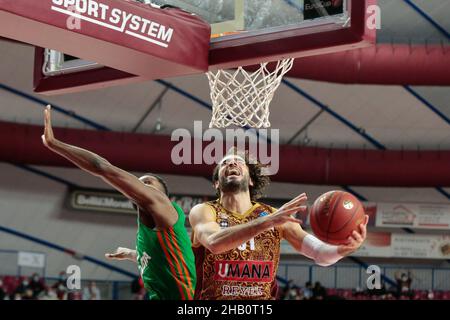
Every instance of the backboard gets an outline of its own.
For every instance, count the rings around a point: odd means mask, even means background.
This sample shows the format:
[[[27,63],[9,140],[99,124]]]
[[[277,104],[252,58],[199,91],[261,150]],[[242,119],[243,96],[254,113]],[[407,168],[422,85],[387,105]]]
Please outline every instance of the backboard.
[[[209,54],[209,70],[233,68],[240,66],[248,66],[263,62],[273,61],[288,57],[296,58],[348,50],[373,45],[375,41],[375,31],[366,28],[367,7],[372,4],[376,4],[376,0],[150,0],[141,0],[142,3],[164,6],[175,6],[198,16],[211,25],[211,34]],[[124,70],[116,70],[113,65],[103,66],[100,61],[96,62],[85,61],[53,50],[38,48],[36,52],[37,67],[35,71],[42,74],[35,75],[35,91],[49,94],[80,90],[144,80],[149,78]],[[56,80],[62,76],[64,81]]]
[[[229,0],[152,0],[152,2],[161,5],[173,5],[198,15],[211,24],[211,32],[212,44],[216,44],[226,40],[241,38],[247,38],[257,35],[268,35],[283,31],[298,29],[304,29],[305,33],[321,32],[319,29],[314,30],[313,26],[328,25],[336,29],[349,27],[351,22],[350,9],[351,11],[350,1],[345,0]]]
[[[287,57],[299,57],[339,51],[343,49],[364,45],[375,39],[374,33],[366,29],[365,20],[367,7],[375,1],[345,0],[155,0],[154,3],[174,5],[198,15],[211,24],[210,69],[221,68],[221,69],[276,60]]]

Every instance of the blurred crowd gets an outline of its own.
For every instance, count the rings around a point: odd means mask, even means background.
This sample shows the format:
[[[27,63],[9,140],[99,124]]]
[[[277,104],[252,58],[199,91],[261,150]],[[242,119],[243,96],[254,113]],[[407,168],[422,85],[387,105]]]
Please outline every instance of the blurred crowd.
[[[303,287],[297,286],[291,279],[284,288],[280,291],[279,298],[281,300],[323,300],[328,298],[328,294],[326,288],[322,286],[320,282],[315,282],[314,286],[311,282],[307,281]]]
[[[101,300],[102,296],[101,291],[95,281],[89,281],[79,290],[70,290],[67,286],[67,278],[66,273],[62,271],[57,279],[47,280],[40,276],[36,273],[29,277],[25,276],[0,276],[0,300]],[[140,277],[133,280],[129,288],[131,295],[131,299],[138,300],[142,300],[146,299],[146,292],[141,278]]]
[[[101,300],[101,293],[95,282],[91,282],[81,290],[68,290],[67,285],[66,272],[61,272],[58,279],[51,285],[46,283],[45,279],[41,277],[36,273],[29,277],[24,277],[8,276],[0,277],[0,300]]]
[[[409,271],[399,271],[395,273],[395,284],[386,289],[386,283],[382,280],[379,289],[364,290],[359,287],[352,289],[344,289],[326,288],[319,282],[315,282],[314,285],[310,282],[306,282],[304,286],[298,286],[291,279],[287,284],[280,292],[279,299],[284,300],[371,300],[450,300],[450,291],[416,290],[412,290],[413,274]]]

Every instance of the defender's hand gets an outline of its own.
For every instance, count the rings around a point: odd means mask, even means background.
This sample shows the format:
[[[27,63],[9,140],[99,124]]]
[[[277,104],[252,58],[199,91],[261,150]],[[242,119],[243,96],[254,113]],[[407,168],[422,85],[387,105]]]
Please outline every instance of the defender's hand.
[[[127,260],[136,261],[136,251],[134,250],[122,247],[118,247],[115,253],[106,253],[105,256],[107,259],[114,260]]]
[[[365,219],[364,222],[359,225],[359,232],[355,231],[354,230],[352,234],[353,235],[348,238],[347,244],[338,246],[338,253],[343,256],[347,256],[359,249],[360,247],[363,243],[366,238],[367,234],[367,224],[369,219],[369,215],[365,215]]]
[[[53,144],[55,140],[52,129],[51,122],[51,106],[47,105],[44,112],[44,116],[45,126],[44,133],[42,136],[42,140],[45,146],[49,147],[50,148],[52,144]]]

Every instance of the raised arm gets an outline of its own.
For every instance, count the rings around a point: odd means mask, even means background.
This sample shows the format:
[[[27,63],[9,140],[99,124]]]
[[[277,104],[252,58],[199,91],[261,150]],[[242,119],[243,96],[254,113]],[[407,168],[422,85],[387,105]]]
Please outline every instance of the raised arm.
[[[262,232],[271,228],[276,227],[290,221],[298,223],[300,221],[290,216],[293,214],[304,209],[303,205],[306,201],[306,195],[302,194],[278,210],[274,214],[256,219],[247,223],[223,229],[220,226],[216,221],[216,218],[211,208],[205,204],[201,204],[192,208],[189,216],[190,222],[194,232],[195,237],[193,240],[193,244],[199,243],[216,255],[236,248]]]
[[[368,216],[366,215],[365,220],[359,227],[359,232],[354,231],[351,237],[348,239],[346,244],[337,246],[328,244],[303,230],[300,224],[291,222],[288,222],[281,227],[282,233],[284,237],[293,247],[296,251],[314,260],[318,265],[325,266],[332,265],[344,257],[356,251],[362,244],[366,237],[366,227],[368,220]]]
[[[154,187],[146,185],[135,176],[113,165],[103,158],[96,154],[84,149],[61,142],[54,137],[51,124],[51,109],[49,105],[45,110],[45,130],[42,138],[44,145],[54,152],[64,157],[76,165],[81,169],[91,174],[101,178],[134,202],[141,208],[150,213],[158,226],[165,226],[168,217],[176,217],[177,215],[168,198],[165,194]]]

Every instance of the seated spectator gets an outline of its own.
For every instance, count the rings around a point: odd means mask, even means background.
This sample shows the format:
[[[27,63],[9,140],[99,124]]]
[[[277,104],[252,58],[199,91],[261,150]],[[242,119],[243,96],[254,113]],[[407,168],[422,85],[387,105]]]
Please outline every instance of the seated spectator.
[[[356,296],[362,296],[364,293],[363,289],[359,286],[357,286],[354,291],[353,295]]]
[[[284,301],[285,300],[297,300],[298,294],[297,288],[296,288],[292,286],[292,287],[288,289],[286,293]]]
[[[312,283],[309,281],[305,283],[305,286],[303,290],[303,295],[305,300],[309,300],[313,298],[313,290]]]
[[[395,278],[397,283],[397,296],[399,297],[403,295],[407,296],[411,296],[411,292],[412,274],[409,270],[407,273],[405,272],[400,273],[398,270],[395,274]]]
[[[33,295],[33,290],[31,288],[27,288],[25,291],[24,295],[22,296],[22,300],[36,300],[36,299]]]
[[[382,280],[379,289],[375,288],[370,290],[368,288],[368,293],[371,295],[381,296],[385,295],[387,291],[386,288],[384,280]]]
[[[291,288],[295,287],[294,286],[293,280],[288,280],[285,286],[280,290],[279,289],[279,294],[280,300],[289,300],[289,296]]]
[[[44,289],[38,296],[38,300],[58,300],[57,294],[53,288],[47,286]]]
[[[316,300],[321,300],[325,299],[327,294],[326,293],[326,289],[322,286],[320,282],[316,282],[314,287],[313,290],[313,299]]]
[[[52,287],[55,291],[59,300],[67,300],[67,293],[68,291],[66,277],[66,273],[65,271],[61,271],[59,275],[59,279]]]
[[[75,290],[77,291],[70,291],[68,294],[68,295],[67,299],[70,300],[83,300],[83,295],[81,291],[79,290]]]
[[[19,284],[14,291],[14,294],[18,294],[22,296],[26,293],[25,292],[29,287],[29,282],[28,278],[24,278]]]
[[[33,297],[37,298],[38,295],[43,291],[45,287],[38,274],[36,273],[32,275],[31,280],[29,284],[29,288],[33,291]]]
[[[12,296],[12,300],[22,300],[22,295],[19,293],[14,293]]]
[[[100,291],[96,285],[96,283],[92,281],[92,282],[89,283],[88,287],[85,287],[83,291],[83,300],[101,300],[101,298]]]
[[[288,280],[288,281],[285,288],[288,290],[290,290],[290,289],[295,287],[294,281],[292,280]]]
[[[3,287],[3,282],[1,278],[0,281],[0,300],[4,300],[6,296],[6,292],[4,288]]]
[[[386,299],[384,300],[395,300],[395,296],[391,293],[389,293],[386,295]]]
[[[296,290],[296,295],[295,300],[305,300],[303,292],[303,290],[301,290],[301,289],[297,287]]]

